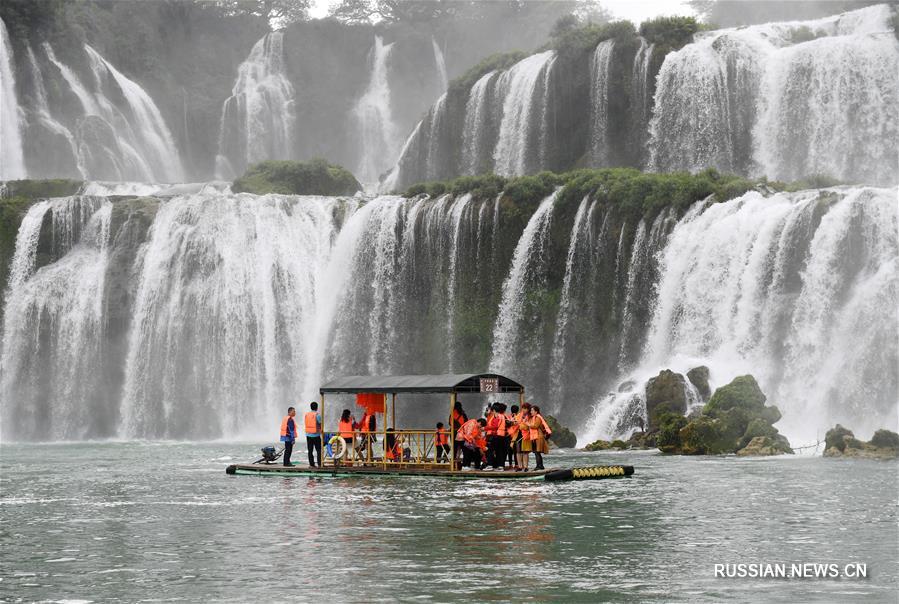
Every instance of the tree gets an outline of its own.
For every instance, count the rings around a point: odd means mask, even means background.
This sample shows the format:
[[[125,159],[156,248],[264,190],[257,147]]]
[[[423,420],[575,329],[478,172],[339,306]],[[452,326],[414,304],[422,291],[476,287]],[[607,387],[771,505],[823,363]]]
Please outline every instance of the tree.
[[[688,4],[694,9],[704,22],[720,27],[730,27],[780,21],[815,19],[876,4],[884,3],[883,0],[799,0],[788,2],[772,2],[768,0],[691,0]],[[899,4],[894,0],[890,0],[888,4]]]
[[[312,0],[215,0],[214,4],[220,9],[225,16],[238,15],[247,15],[259,17],[265,19],[273,29],[279,29],[295,22],[307,20],[309,8]]]

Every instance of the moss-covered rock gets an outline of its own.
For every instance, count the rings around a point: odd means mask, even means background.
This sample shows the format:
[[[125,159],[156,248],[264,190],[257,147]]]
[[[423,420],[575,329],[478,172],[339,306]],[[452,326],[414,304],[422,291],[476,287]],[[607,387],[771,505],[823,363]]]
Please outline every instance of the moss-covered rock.
[[[575,448],[577,444],[577,436],[569,429],[561,425],[555,417],[548,415],[545,418],[552,432],[551,444],[552,443],[561,448]]]
[[[655,441],[658,448],[662,451],[668,453],[676,453],[680,451],[681,447],[681,440],[680,431],[687,425],[688,421],[684,416],[669,412],[658,416],[659,429]]]
[[[828,430],[825,436],[825,450],[836,449],[841,452],[843,451],[846,445],[844,438],[845,437],[855,438],[853,432],[839,424],[837,424],[833,429]]]
[[[753,415],[762,414],[766,398],[754,377],[750,375],[744,375],[736,378],[726,385],[717,389],[703,409],[704,414],[714,417],[721,412],[734,408],[739,408]]]
[[[709,381],[710,372],[708,366],[699,366],[688,371],[686,375],[687,378],[697,390],[703,401],[707,401],[711,394]]]
[[[885,429],[876,431],[870,442],[863,442],[856,438],[851,430],[837,424],[834,428],[826,432],[824,457],[842,457],[876,459],[891,459],[899,457],[899,434]]]
[[[610,444],[610,448],[618,449],[623,450],[628,448],[628,444],[620,439],[614,439]]]
[[[660,427],[660,416],[667,413],[685,415],[687,404],[685,392],[685,377],[670,370],[663,370],[658,375],[647,382],[645,393],[646,409],[649,420],[649,428],[652,432]]]
[[[612,444],[608,441],[599,439],[587,444],[584,448],[584,450],[589,451],[599,451],[609,449]]]
[[[794,452],[789,447],[784,445],[786,439],[778,434],[779,437],[758,436],[751,439],[746,446],[735,452],[739,456],[764,456],[777,455]]]
[[[257,194],[331,195],[352,195],[363,188],[353,175],[343,167],[330,164],[319,157],[308,161],[291,161],[273,160],[261,162],[250,166],[244,175],[234,181],[231,189],[235,192],[245,192]]]
[[[84,185],[84,181],[64,179],[42,179],[38,180],[16,180],[3,182],[2,193],[2,198],[24,198],[34,201],[42,199],[75,195]]]

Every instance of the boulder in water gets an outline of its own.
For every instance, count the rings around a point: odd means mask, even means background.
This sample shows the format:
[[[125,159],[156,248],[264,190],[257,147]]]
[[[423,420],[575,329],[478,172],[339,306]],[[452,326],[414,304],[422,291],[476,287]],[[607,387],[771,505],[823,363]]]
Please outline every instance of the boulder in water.
[[[718,388],[704,407],[704,413],[713,417],[722,412],[734,408],[739,408],[751,414],[759,414],[763,412],[766,399],[754,377],[751,374],[737,377],[725,386]]]
[[[766,436],[757,436],[751,439],[747,445],[736,452],[737,456],[763,456],[778,455],[786,453],[793,453],[792,449],[787,445],[783,445],[786,440],[783,436],[779,435],[774,438]]]
[[[697,390],[703,401],[707,401],[711,394],[709,379],[710,372],[708,366],[699,366],[688,371],[686,375],[687,378]]]
[[[561,425],[555,417],[548,415],[545,418],[552,432],[551,443],[561,448],[575,448],[577,443],[577,436],[569,429]]]
[[[863,442],[856,438],[851,430],[837,424],[834,428],[828,431],[825,437],[825,457],[842,457],[876,459],[893,459],[899,457],[899,434],[885,429],[877,430],[869,442]]]
[[[645,396],[647,414],[649,418],[649,424],[650,432],[660,427],[660,417],[667,413],[677,414],[683,416],[686,411],[687,405],[685,390],[685,377],[668,369],[661,371],[658,375],[647,382]]]

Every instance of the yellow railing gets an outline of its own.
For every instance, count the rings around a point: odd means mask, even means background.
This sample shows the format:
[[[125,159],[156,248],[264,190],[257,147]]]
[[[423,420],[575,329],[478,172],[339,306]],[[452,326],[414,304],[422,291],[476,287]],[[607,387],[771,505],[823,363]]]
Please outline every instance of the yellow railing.
[[[440,466],[449,468],[452,451],[441,452],[436,445],[436,432],[432,430],[398,430],[394,431],[380,431],[372,433],[355,432],[352,439],[344,438],[348,449],[338,463],[342,465],[353,466],[372,466],[399,467],[419,465],[434,467]],[[387,450],[387,443],[392,440],[394,444],[392,452]],[[334,462],[333,457],[327,456],[328,461]]]

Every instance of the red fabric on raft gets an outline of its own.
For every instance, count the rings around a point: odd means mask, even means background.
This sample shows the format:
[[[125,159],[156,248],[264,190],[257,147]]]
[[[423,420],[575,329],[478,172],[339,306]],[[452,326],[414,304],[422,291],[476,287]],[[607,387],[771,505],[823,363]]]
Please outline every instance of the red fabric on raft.
[[[384,394],[378,393],[356,393],[356,405],[367,410],[368,413],[379,413],[383,414],[385,411],[385,398]]]

